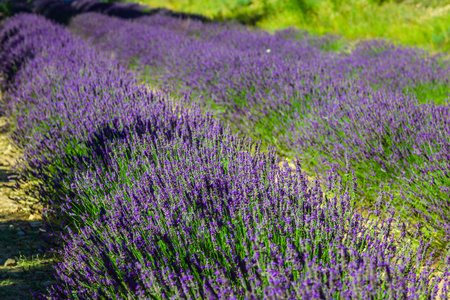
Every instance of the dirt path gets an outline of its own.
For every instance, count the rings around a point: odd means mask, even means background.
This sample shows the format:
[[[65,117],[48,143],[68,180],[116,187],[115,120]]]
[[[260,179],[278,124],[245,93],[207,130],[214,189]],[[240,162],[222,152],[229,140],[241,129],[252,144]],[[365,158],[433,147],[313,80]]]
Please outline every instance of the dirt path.
[[[53,257],[40,248],[45,245],[39,236],[44,230],[39,208],[31,199],[24,200],[24,191],[13,191],[14,175],[11,166],[20,154],[13,146],[7,136],[11,126],[6,117],[0,117],[0,299],[4,300],[27,299],[33,299],[31,290],[41,290],[53,283],[53,271],[52,267]],[[11,200],[21,198],[22,200]]]

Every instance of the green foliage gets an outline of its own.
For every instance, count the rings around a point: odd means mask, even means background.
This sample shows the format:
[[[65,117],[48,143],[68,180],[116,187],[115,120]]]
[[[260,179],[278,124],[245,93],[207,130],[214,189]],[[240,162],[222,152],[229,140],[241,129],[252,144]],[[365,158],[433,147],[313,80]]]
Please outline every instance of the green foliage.
[[[263,0],[261,5],[257,6],[253,5],[255,1],[249,0],[242,0],[238,1],[238,5],[232,8],[231,9],[229,14],[234,16],[233,18],[242,23],[255,26],[259,22],[263,20],[265,16],[269,13],[271,7],[266,0]],[[228,18],[226,15],[224,18]],[[247,7],[251,7],[250,9]]]
[[[12,16],[17,13],[24,11],[28,11],[31,4],[33,0],[0,0],[0,20],[4,19],[4,18]]]
[[[425,84],[421,84],[423,85],[414,86],[406,89],[407,91],[412,93],[416,95],[420,103],[428,103],[433,102],[438,105],[446,105],[450,104],[450,91],[448,85],[438,84],[439,85]]]
[[[316,3],[309,0],[294,0],[290,2],[292,6],[296,11],[300,11],[301,13],[304,17],[309,19],[317,15],[317,11],[315,6],[314,3]],[[336,1],[340,1],[338,0],[333,0]]]

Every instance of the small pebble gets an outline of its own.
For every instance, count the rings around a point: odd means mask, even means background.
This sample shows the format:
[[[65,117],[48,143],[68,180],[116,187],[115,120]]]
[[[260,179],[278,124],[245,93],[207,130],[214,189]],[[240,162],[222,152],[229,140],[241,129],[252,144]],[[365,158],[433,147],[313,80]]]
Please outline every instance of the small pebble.
[[[9,225],[10,230],[11,229],[14,229],[14,225],[10,224],[12,225]]]
[[[17,265],[17,262],[13,259],[9,258],[9,260],[8,258],[4,264],[5,267],[12,267]]]
[[[33,228],[39,227],[43,225],[42,223],[38,221],[33,221],[35,222],[29,222],[30,226]]]

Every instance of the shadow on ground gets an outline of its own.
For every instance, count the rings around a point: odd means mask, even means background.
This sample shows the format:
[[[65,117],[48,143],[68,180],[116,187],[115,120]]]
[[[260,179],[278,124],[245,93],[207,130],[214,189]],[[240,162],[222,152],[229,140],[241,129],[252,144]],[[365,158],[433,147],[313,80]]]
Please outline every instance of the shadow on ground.
[[[8,170],[2,169],[0,169],[0,184],[9,182],[11,178],[16,176],[18,175]]]
[[[45,245],[40,235],[45,234],[42,222],[38,221],[23,221],[9,220],[4,223],[4,216],[0,216],[3,217],[0,221],[0,299],[33,299],[33,292],[42,291],[47,287],[54,283],[54,269],[52,268],[54,257],[45,250]]]
[[[0,300],[15,300],[34,299],[31,291],[43,290],[54,282],[54,270],[52,266],[55,262],[55,257],[46,250],[47,243],[42,239],[47,235],[39,208],[33,208],[35,201],[25,196],[24,189],[14,190],[16,174],[12,170],[12,166],[21,153],[12,145],[8,135],[11,129],[10,122],[4,117],[0,117]],[[16,201],[12,199],[21,199],[21,201]]]

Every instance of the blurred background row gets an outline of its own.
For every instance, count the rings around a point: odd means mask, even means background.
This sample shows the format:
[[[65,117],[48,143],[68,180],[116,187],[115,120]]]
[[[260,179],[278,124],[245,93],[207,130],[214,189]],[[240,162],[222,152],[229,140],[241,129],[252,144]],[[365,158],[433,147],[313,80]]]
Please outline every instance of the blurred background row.
[[[164,8],[174,11],[201,15],[214,20],[235,20],[244,24],[259,27],[272,32],[276,30],[292,27],[303,29],[315,34],[337,34],[349,40],[356,40],[378,38],[386,39],[396,43],[413,46],[418,46],[432,52],[447,52],[450,48],[450,0],[143,0],[139,1],[126,1],[140,4],[143,11],[159,8]],[[2,17],[12,15],[20,11],[44,10],[55,5],[55,2],[70,3],[74,0],[0,0],[0,13]],[[103,5],[113,2],[125,2],[103,0]],[[62,8],[59,13],[62,19],[65,12]]]

